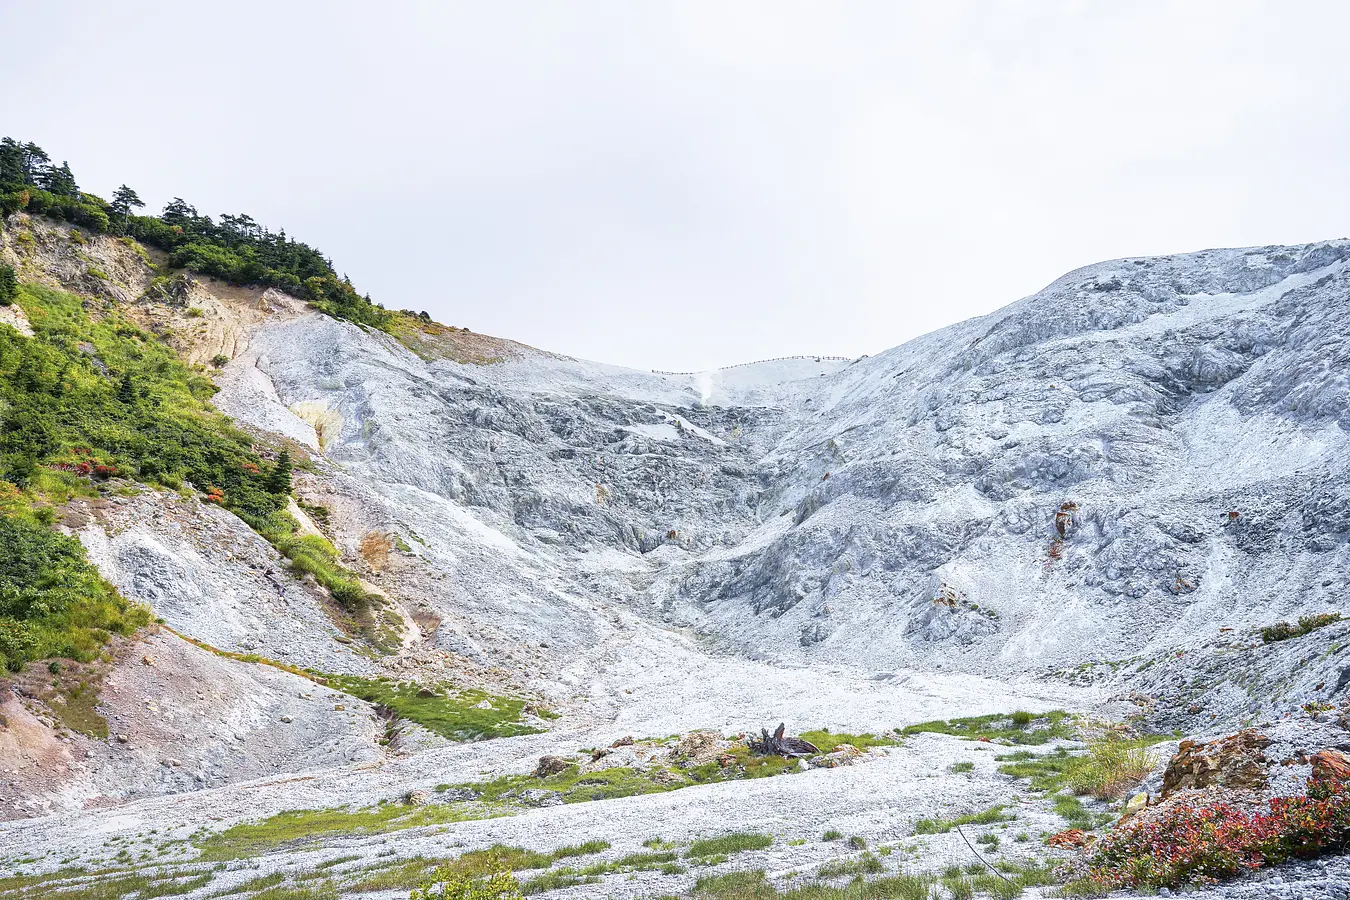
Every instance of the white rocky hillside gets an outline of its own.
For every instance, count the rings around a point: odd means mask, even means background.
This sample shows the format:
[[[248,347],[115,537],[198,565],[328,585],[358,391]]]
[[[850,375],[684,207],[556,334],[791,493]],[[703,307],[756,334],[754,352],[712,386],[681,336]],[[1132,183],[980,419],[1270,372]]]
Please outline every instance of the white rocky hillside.
[[[1009,307],[848,365],[771,363],[697,376],[663,376],[573,360],[483,338],[487,365],[409,350],[392,339],[314,314],[263,326],[224,377],[218,405],[236,418],[312,440],[312,430],[287,409],[327,410],[323,453],[359,484],[366,526],[395,529],[438,575],[428,600],[464,625],[441,640],[456,653],[480,637],[545,647],[555,669],[596,638],[586,604],[622,606],[647,620],[685,628],[734,653],[783,664],[844,667],[875,675],[906,667],[1004,676],[1092,665],[1129,680],[1134,669],[1190,649],[1186,668],[1197,668],[1218,640],[1250,641],[1250,629],[1304,614],[1345,609],[1350,526],[1347,433],[1350,424],[1350,242],[1218,252],[1103,263],[1077,271]],[[1260,653],[1242,697],[1219,687],[1201,715],[1242,718],[1279,699],[1273,684],[1290,675],[1278,654]],[[1331,692],[1345,663],[1332,653],[1297,676]]]

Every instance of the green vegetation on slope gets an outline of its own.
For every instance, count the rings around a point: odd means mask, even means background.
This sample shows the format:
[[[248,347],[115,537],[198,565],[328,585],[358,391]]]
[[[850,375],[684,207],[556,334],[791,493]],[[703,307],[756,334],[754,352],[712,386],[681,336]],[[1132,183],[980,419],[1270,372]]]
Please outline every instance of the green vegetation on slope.
[[[1067,738],[1073,735],[1072,720],[1067,712],[1053,711],[1040,714],[1019,711],[1011,714],[999,714],[948,720],[936,720],[902,728],[902,734],[937,733],[952,735],[969,740],[986,740],[991,742],[1026,745],[1039,745],[1058,738]]]
[[[283,508],[286,498],[269,490],[272,468],[264,465],[252,448],[251,440],[205,402],[216,390],[209,380],[190,372],[170,349],[111,309],[92,319],[80,297],[25,283],[17,294],[35,333],[30,339],[9,328],[0,328],[0,414],[4,418],[0,440],[0,478],[21,488],[32,487],[47,494],[68,496],[82,486],[117,475],[178,489],[188,480],[228,508],[257,520]]]
[[[1300,617],[1295,625],[1283,621],[1261,629],[1262,641],[1267,644],[1301,637],[1323,627],[1342,621],[1343,617],[1340,613],[1334,612],[1310,615]]]
[[[336,549],[322,538],[295,535],[296,523],[285,511],[290,485],[290,460],[283,452],[274,465],[260,459],[249,438],[206,402],[215,389],[209,380],[191,372],[170,349],[109,307],[91,315],[81,297],[26,283],[15,294],[35,331],[31,339],[8,327],[0,327],[0,509],[6,539],[0,545],[0,658],[13,671],[30,661],[56,655],[85,660],[114,633],[126,634],[147,621],[145,612],[125,602],[86,564],[79,543],[44,530],[56,519],[54,506],[75,497],[96,497],[103,482],[115,476],[181,490],[190,482],[211,501],[231,510],[276,546],[300,574],[312,574],[347,611],[364,616],[372,598],[355,577],[338,563]]]
[[[95,656],[111,634],[128,634],[150,621],[147,611],[124,600],[85,560],[82,545],[73,538],[56,533],[44,525],[23,516],[0,514],[0,666],[16,672],[28,661],[57,656],[87,661]]]
[[[461,689],[445,684],[429,687],[383,679],[375,680],[351,676],[319,676],[319,681],[363,700],[386,708],[399,717],[416,723],[441,736],[456,741],[469,741],[537,733],[542,729],[522,724],[525,700],[494,695],[475,689]]]
[[[21,211],[68,221],[92,232],[124,234],[168,252],[171,267],[189,269],[232,283],[270,285],[300,296],[327,314],[387,331],[392,328],[396,317],[357,292],[346,278],[340,278],[327,258],[319,250],[262,227],[248,215],[221,214],[218,221],[202,214],[179,197],[170,202],[159,216],[134,215],[133,210],[144,206],[133,190],[123,184],[114,195],[112,203],[80,190],[68,164],[55,166],[46,152],[34,143],[5,138],[0,141],[0,218]]]

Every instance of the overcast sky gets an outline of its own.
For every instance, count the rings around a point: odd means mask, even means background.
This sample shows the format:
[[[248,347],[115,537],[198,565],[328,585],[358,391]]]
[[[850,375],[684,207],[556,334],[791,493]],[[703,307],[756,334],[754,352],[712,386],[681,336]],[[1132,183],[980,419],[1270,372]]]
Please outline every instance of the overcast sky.
[[[953,321],[987,312],[1034,291],[1068,270],[1103,258],[1344,237],[1350,228],[1350,3],[1276,2],[739,3],[735,2],[371,3],[0,2],[6,40],[0,59],[0,132],[37,143],[72,166],[84,189],[105,195],[126,181],[156,209],[179,194],[207,213],[242,212],[318,247],[378,302],[571,355],[643,368],[698,369],[787,354],[871,354]]]

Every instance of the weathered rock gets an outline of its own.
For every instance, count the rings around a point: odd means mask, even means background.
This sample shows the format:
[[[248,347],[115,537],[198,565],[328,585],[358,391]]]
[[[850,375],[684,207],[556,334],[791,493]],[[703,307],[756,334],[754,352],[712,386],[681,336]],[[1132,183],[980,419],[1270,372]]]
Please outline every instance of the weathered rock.
[[[856,764],[865,756],[864,751],[851,744],[841,744],[833,752],[814,757],[809,761],[812,768],[832,768]]]
[[[1263,791],[1267,785],[1268,762],[1263,750],[1271,744],[1270,738],[1252,728],[1204,743],[1183,741],[1164,774],[1161,796],[1165,799],[1178,791],[1200,789],[1215,786],[1238,790]]]
[[[685,760],[695,764],[706,762],[716,758],[720,751],[723,743],[721,736],[713,732],[690,732],[683,737],[671,754],[673,758]]]
[[[1312,755],[1310,759],[1313,777],[1333,781],[1350,781],[1350,758],[1340,751],[1335,749],[1323,749]]]
[[[1045,841],[1048,846],[1070,849],[1079,849],[1087,846],[1094,840],[1093,836],[1079,829],[1074,828],[1063,831],[1053,835]]]
[[[534,773],[534,777],[543,778],[562,773],[572,764],[565,758],[552,755],[546,755],[540,758]]]

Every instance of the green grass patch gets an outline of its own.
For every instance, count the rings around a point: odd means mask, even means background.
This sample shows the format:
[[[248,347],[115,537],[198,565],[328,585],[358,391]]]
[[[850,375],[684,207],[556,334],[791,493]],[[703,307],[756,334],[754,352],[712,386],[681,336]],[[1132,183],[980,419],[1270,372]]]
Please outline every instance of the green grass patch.
[[[409,890],[423,883],[438,867],[450,864],[453,860],[416,857],[393,865],[368,867],[353,880],[345,881],[343,885],[343,893],[361,893],[392,890]]]
[[[1067,712],[1058,711],[1036,714],[1021,711],[1010,714],[997,714],[985,716],[926,722],[899,729],[904,734],[937,733],[951,735],[969,740],[987,740],[999,743],[1025,745],[1040,745],[1056,739],[1073,737],[1074,732],[1072,719]]]
[[[820,878],[836,878],[844,876],[855,876],[881,873],[885,870],[885,866],[878,857],[871,853],[863,853],[860,857],[849,859],[833,860],[822,865],[817,873]]]
[[[138,900],[149,900],[160,897],[178,896],[189,893],[205,886],[213,880],[213,874],[208,872],[194,877],[165,879],[154,883],[141,890],[138,895]]]
[[[279,885],[286,880],[285,876],[280,872],[256,877],[243,882],[236,886],[218,891],[212,896],[226,896],[244,893],[251,893]]]
[[[721,855],[728,855],[744,851],[766,849],[774,843],[772,835],[749,832],[736,832],[716,837],[696,840],[691,845],[685,854],[687,858],[706,857]]]
[[[948,819],[920,819],[915,826],[915,833],[921,835],[946,833],[958,826],[973,825],[986,825],[1015,820],[1015,816],[1005,814],[1005,805],[994,805],[982,811]]]
[[[469,741],[536,733],[542,730],[522,722],[526,701],[494,695],[474,689],[462,689],[444,684],[429,688],[415,684],[350,676],[326,675],[321,677],[321,682],[366,701],[385,707],[401,718],[414,722],[447,739],[458,741]],[[486,701],[491,708],[478,708]]]
[[[607,841],[601,840],[591,840],[581,844],[562,847],[552,851],[552,858],[557,859],[590,855],[602,852],[610,848],[611,844]]]
[[[422,826],[487,818],[501,813],[472,801],[411,807],[391,803],[354,810],[345,807],[328,809],[286,811],[258,822],[241,823],[193,842],[202,852],[201,861],[226,861],[263,854],[282,847],[293,847],[319,843],[325,837],[381,833]]]
[[[478,791],[482,801],[522,804],[521,795],[525,790],[542,790],[556,792],[564,802],[575,803],[663,792],[690,785],[689,780],[666,783],[655,781],[653,772],[643,772],[627,767],[618,767],[581,774],[578,766],[573,765],[560,773],[543,778],[537,778],[531,775],[504,776],[486,783],[457,785]]]
[[[1024,750],[996,757],[996,761],[1002,763],[997,770],[1001,773],[1019,779],[1029,780],[1032,789],[1043,792],[1059,791],[1066,783],[1070,769],[1075,765],[1078,757],[1066,748],[1061,747],[1047,754],[1039,755],[1033,752]]]
[[[841,733],[833,733],[827,730],[814,730],[801,733],[800,737],[815,745],[823,753],[829,753],[846,744],[851,745],[865,751],[874,748],[899,746],[902,742],[897,735],[885,735],[877,736],[870,733],[857,734]]]
[[[1087,831],[1093,830],[1113,821],[1115,817],[1110,813],[1095,813],[1085,807],[1080,799],[1073,794],[1054,794],[1051,799],[1058,814],[1065,819],[1066,823],[1071,827]]]
[[[270,888],[254,895],[248,900],[338,900],[339,895],[337,885],[330,881],[311,883],[300,885],[289,885],[285,884]]]
[[[599,875],[582,875],[573,873],[555,872],[549,871],[524,881],[520,886],[521,894],[525,896],[589,884],[601,883],[602,879]]]

